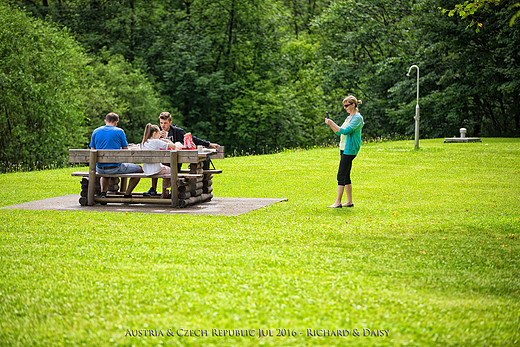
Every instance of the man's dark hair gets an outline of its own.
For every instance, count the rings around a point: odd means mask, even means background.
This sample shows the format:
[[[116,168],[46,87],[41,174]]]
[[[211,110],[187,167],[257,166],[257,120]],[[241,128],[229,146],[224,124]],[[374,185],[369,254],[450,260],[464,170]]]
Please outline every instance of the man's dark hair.
[[[171,123],[171,114],[168,112],[162,112],[159,117],[159,119],[166,120],[170,121]]]
[[[119,120],[119,116],[115,113],[111,112],[106,115],[106,120],[107,122],[112,124],[118,122]]]

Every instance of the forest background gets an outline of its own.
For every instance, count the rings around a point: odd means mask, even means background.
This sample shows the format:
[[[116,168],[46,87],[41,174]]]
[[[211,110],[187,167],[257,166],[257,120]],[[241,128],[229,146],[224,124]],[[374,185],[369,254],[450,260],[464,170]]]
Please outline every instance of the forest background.
[[[102,124],[106,112],[116,112],[130,142],[140,142],[145,123],[158,123],[159,112],[171,111],[175,123],[198,136],[226,146],[226,153],[266,153],[289,147],[305,147],[332,143],[336,138],[323,123],[326,110],[337,123],[344,119],[341,100],[350,93],[365,101],[361,110],[365,120],[364,139],[408,137],[413,133],[416,98],[416,70],[407,78],[408,68],[414,63],[420,67],[421,138],[454,137],[460,127],[466,127],[470,136],[520,136],[520,21],[510,23],[519,5],[513,1],[480,0],[482,6],[464,16],[451,16],[440,9],[454,9],[459,2],[448,0],[56,0],[0,0],[0,166],[3,172],[66,165],[68,148],[87,148],[91,131]]]

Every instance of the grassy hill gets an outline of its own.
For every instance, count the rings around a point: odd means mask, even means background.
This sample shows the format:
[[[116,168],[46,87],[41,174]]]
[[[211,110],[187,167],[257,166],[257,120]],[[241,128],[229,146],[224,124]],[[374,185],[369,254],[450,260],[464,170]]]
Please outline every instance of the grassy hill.
[[[278,346],[282,345],[429,346],[507,346],[520,344],[520,276],[520,139],[483,139],[483,143],[445,144],[440,140],[421,140],[421,150],[413,150],[413,141],[364,144],[353,166],[354,208],[332,209],[325,207],[334,201],[339,150],[330,148],[286,151],[271,155],[230,158],[215,163],[225,173],[214,179],[214,196],[289,198],[284,202],[236,217],[9,210],[0,210],[0,345],[105,345]],[[0,206],[79,192],[78,179],[69,176],[76,168],[0,175]],[[144,180],[136,191],[146,191],[150,184]],[[203,336],[183,336],[186,332]]]

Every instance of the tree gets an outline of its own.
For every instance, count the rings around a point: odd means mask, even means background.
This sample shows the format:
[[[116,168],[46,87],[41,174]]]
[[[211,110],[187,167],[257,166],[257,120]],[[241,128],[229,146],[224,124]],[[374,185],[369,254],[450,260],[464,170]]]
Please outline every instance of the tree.
[[[483,24],[476,16],[477,11],[482,8],[485,8],[489,5],[498,5],[505,2],[502,0],[469,0],[462,3],[456,4],[452,10],[448,10],[441,7],[442,13],[447,13],[450,17],[457,14],[463,19],[472,19],[468,27],[471,27],[476,24],[477,26],[476,30],[478,33]],[[518,10],[511,18],[509,22],[509,26],[513,26],[516,20],[520,15],[520,10]],[[520,3],[515,3],[510,6],[510,9],[514,9],[520,7]]]
[[[365,119],[364,136],[371,137],[380,137],[410,133],[408,127],[389,116],[388,109],[400,99],[391,98],[389,91],[401,76],[400,71],[404,71],[407,61],[414,50],[415,37],[409,28],[411,9],[408,1],[372,0],[359,1],[349,0],[336,0],[314,21],[314,30],[319,43],[319,57],[324,93],[327,97],[326,103],[333,106],[331,114],[334,117],[343,117],[340,121],[344,119],[340,101],[347,95],[352,94],[364,101],[363,114]]]
[[[433,9],[431,1],[420,1],[415,8],[416,14],[413,19],[413,24],[422,40],[422,44],[414,60],[421,68],[421,121],[428,136],[436,137],[457,135],[460,127],[468,127],[468,132],[477,136],[518,136],[520,121],[520,66],[517,61],[520,50],[518,39],[520,32],[518,26],[508,26],[510,12],[507,5],[501,3],[492,9],[482,9],[483,25],[479,33],[465,29],[457,17],[447,18]],[[396,119],[404,118],[404,112],[413,113],[413,80],[397,83],[393,89],[393,96],[408,95],[407,99],[400,108],[395,108],[391,112]],[[440,1],[433,5],[442,6],[450,6],[449,2]]]
[[[339,122],[345,116],[340,102],[348,93],[364,100],[362,111],[366,122],[363,133],[366,138],[412,135],[415,104],[415,79],[404,76],[411,64],[421,66],[421,137],[451,136],[463,125],[474,135],[514,135],[519,133],[519,110],[518,26],[508,26],[512,10],[503,0],[492,6],[490,0],[472,0],[471,3],[486,3],[468,17],[481,22],[480,33],[465,29],[464,20],[458,16],[444,16],[438,8],[455,8],[459,0],[332,0],[112,0],[66,0],[54,1],[20,0],[14,2],[27,5],[35,16],[68,28],[94,58],[87,65],[81,93],[76,97],[88,119],[85,135],[101,122],[107,111],[121,112],[122,124],[135,142],[145,122],[156,119],[158,112],[168,110],[173,114],[175,122],[201,137],[226,145],[229,151],[262,152],[275,148],[313,145],[332,138],[322,121],[325,110]]]
[[[67,149],[77,143],[84,142],[83,131],[84,114],[80,100],[76,97],[81,93],[81,85],[88,59],[81,47],[72,39],[67,30],[59,30],[27,15],[26,13],[15,9],[4,3],[0,3],[0,111],[2,115],[0,119],[0,160],[2,171],[8,171],[14,167],[41,168],[50,164],[64,161]]]
[[[93,129],[103,124],[103,120],[108,112],[115,112],[120,115],[119,126],[125,130],[128,141],[137,143],[141,141],[145,125],[150,122],[156,122],[160,113],[164,110],[170,108],[169,104],[162,100],[152,84],[140,70],[134,67],[121,55],[110,55],[104,51],[101,58],[94,61],[89,65],[88,74],[84,82],[84,91],[83,96],[84,110],[88,118],[87,137],[92,133]]]

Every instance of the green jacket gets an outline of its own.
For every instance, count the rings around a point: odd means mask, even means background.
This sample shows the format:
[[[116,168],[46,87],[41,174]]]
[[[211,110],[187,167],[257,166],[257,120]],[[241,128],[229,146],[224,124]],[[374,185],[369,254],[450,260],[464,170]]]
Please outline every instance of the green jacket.
[[[361,131],[364,124],[363,116],[358,112],[353,115],[348,126],[345,128],[340,129],[340,131],[335,133],[338,135],[346,135],[346,142],[344,152],[345,155],[357,155],[359,151],[361,144]]]

